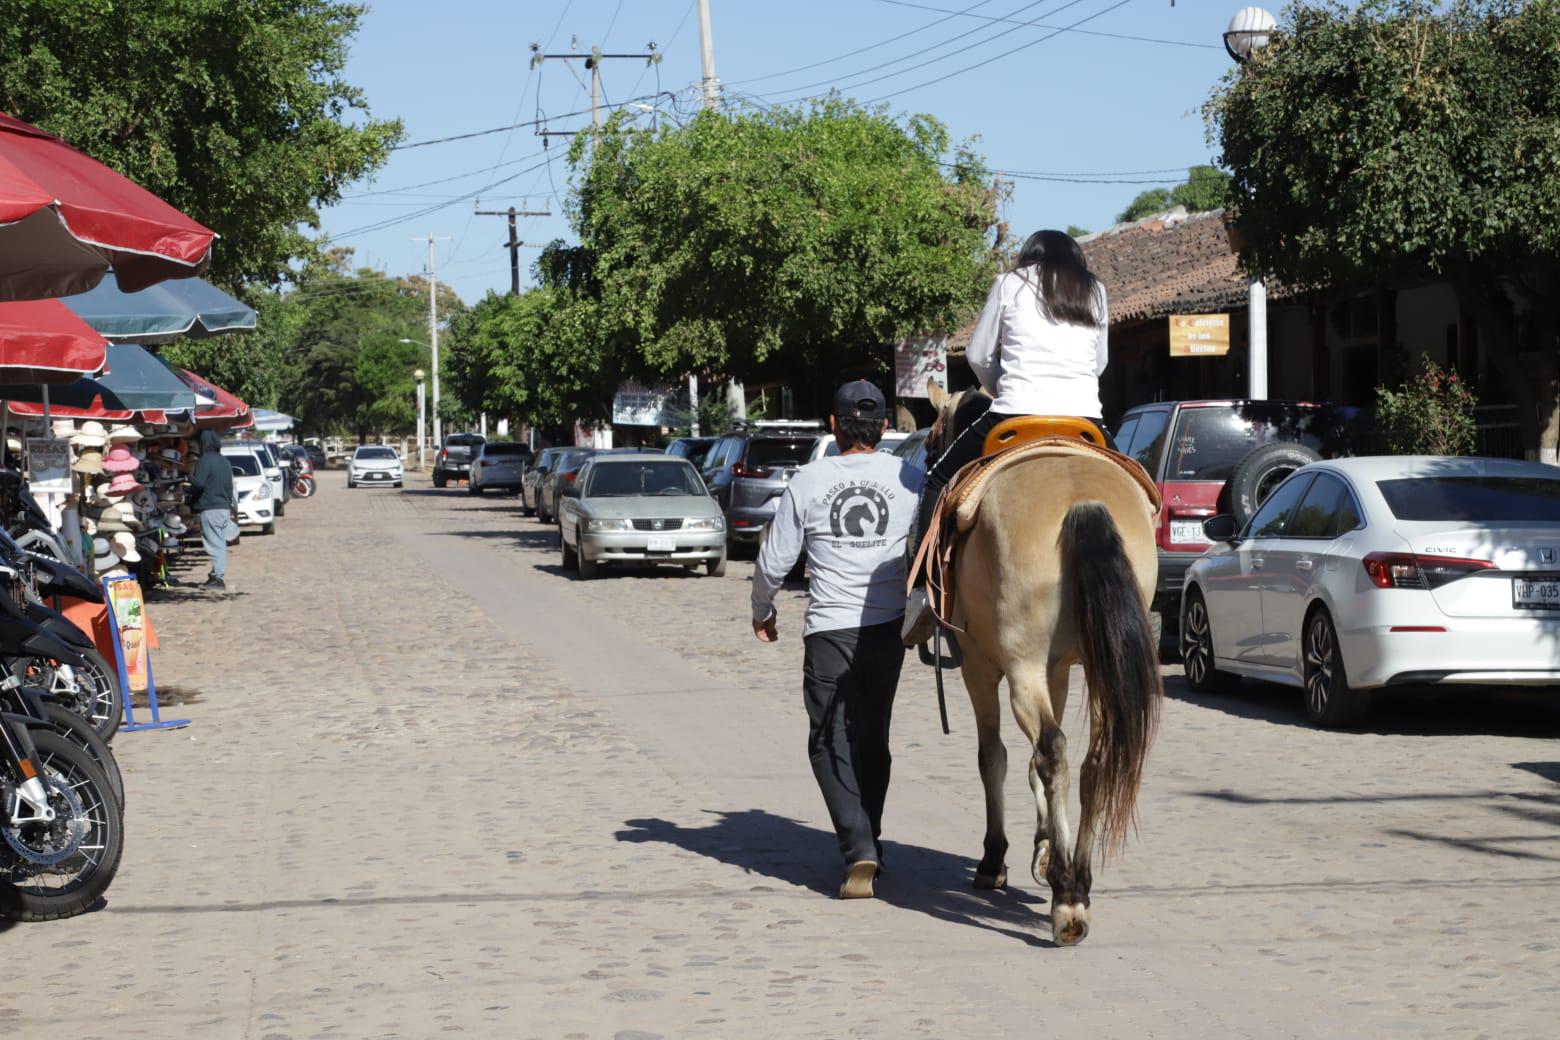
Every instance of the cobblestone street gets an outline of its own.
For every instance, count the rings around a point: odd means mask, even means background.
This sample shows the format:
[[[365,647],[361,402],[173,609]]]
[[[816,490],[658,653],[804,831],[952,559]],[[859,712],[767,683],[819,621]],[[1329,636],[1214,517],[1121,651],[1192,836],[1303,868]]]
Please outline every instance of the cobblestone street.
[[[231,558],[229,596],[182,590],[148,607],[164,641],[155,674],[191,728],[116,739],[127,791],[124,865],[101,911],[54,924],[11,927],[0,977],[0,1035],[284,1040],[436,1036],[568,1038],[737,1037],[1552,1037],[1560,1007],[1560,709],[1530,700],[1387,701],[1364,732],[1322,732],[1306,726],[1296,691],[1254,687],[1221,699],[1192,695],[1173,677],[1139,807],[1140,828],[1122,856],[1096,872],[1093,932],[1078,949],[1050,947],[1046,890],[1027,875],[1033,813],[1015,727],[1007,724],[1011,888],[991,894],[969,888],[984,823],[972,723],[958,678],[950,677],[951,737],[941,736],[931,672],[907,663],[895,715],[895,776],[886,815],[887,869],[875,901],[834,900],[841,867],[806,757],[800,676],[802,592],[783,594],[778,646],[760,646],[747,628],[750,563],[734,562],[725,578],[641,571],[578,582],[561,570],[554,531],[520,515],[515,499],[435,490],[414,474],[406,490],[352,490],[332,471],[314,500],[294,503],[273,537],[246,536]],[[1066,720],[1073,747],[1085,746],[1076,694]]]

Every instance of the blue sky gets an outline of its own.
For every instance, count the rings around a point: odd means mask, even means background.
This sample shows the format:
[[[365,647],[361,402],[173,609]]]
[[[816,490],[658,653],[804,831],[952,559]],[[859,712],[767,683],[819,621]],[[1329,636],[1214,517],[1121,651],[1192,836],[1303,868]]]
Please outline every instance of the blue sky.
[[[1044,226],[1103,228],[1147,182],[1177,182],[1173,170],[1210,159],[1199,108],[1229,65],[1219,37],[1241,0],[878,0],[711,0],[717,72],[731,97],[759,96],[766,104],[823,92],[833,86],[863,101],[884,97],[895,112],[928,112],[947,123],[955,140],[974,135],[993,168],[1092,181],[1018,179],[1005,216],[1019,235]],[[408,144],[549,117],[548,128],[562,130],[588,125],[589,115],[563,116],[589,107],[583,62],[528,64],[533,40],[554,53],[603,45],[606,52],[641,52],[652,39],[665,58],[657,68],[630,59],[603,63],[604,90],[609,104],[659,91],[684,92],[700,80],[697,19],[694,0],[449,0],[382,0],[372,4],[352,49],[347,78],[365,91],[375,116],[403,118]],[[555,216],[522,221],[521,239],[539,243],[570,234],[559,203],[567,188],[566,138],[555,138],[547,153],[531,126],[447,143],[397,150],[373,181],[351,186],[348,199],[323,213],[324,231],[356,249],[358,261],[394,274],[423,271],[427,247],[409,239],[431,233],[453,239],[438,244],[438,272],[468,303],[510,284],[504,220],[471,215],[478,197],[483,209],[551,209]],[[522,250],[524,286],[537,250]]]

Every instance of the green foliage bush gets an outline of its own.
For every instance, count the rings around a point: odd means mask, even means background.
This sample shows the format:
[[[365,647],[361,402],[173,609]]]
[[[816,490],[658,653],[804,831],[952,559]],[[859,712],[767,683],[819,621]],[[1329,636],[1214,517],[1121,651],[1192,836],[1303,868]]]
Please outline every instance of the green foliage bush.
[[[1395,454],[1456,456],[1474,454],[1477,442],[1477,431],[1473,413],[1477,398],[1455,372],[1447,372],[1426,357],[1423,372],[1398,391],[1378,387],[1376,410],[1378,424],[1387,439],[1389,450]]]

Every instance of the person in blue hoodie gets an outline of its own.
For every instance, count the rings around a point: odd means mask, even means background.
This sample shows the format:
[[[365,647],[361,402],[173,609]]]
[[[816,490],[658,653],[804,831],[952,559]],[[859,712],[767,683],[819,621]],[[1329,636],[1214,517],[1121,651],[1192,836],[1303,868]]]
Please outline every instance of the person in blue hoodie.
[[[192,507],[199,517],[202,540],[212,566],[206,586],[218,590],[225,589],[227,554],[227,532],[236,503],[231,463],[222,455],[220,434],[208,429],[200,432],[198,440],[200,455],[191,481]]]

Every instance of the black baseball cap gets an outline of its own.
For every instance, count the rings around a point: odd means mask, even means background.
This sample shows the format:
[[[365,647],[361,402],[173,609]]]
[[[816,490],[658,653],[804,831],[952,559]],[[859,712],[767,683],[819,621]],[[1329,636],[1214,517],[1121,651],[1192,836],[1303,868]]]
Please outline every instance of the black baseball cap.
[[[837,417],[846,418],[886,419],[886,400],[876,385],[866,379],[859,379],[843,385],[834,395],[833,414]]]

